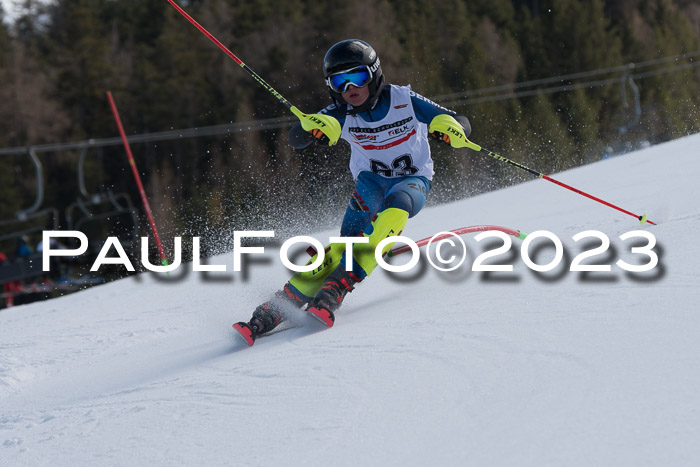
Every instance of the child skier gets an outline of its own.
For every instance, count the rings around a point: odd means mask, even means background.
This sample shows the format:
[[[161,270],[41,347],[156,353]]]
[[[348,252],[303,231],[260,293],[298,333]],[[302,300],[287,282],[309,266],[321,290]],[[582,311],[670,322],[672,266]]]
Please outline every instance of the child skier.
[[[385,84],[380,62],[374,49],[365,41],[350,39],[334,44],[324,56],[324,77],[334,103],[320,112],[337,118],[342,128],[341,137],[351,144],[350,170],[356,183],[339,232],[342,237],[368,236],[369,243],[353,245],[352,257],[347,256],[344,244],[332,244],[326,247],[324,264],[313,271],[295,274],[273,298],[257,307],[249,323],[239,323],[234,326],[252,346],[257,336],[271,331],[296,309],[308,305],[308,311],[330,327],[334,321],[334,313],[354,286],[368,276],[376,266],[375,247],[386,237],[400,235],[408,219],[416,215],[425,205],[434,172],[428,139],[428,127],[435,118],[448,122],[447,129],[462,132],[466,139],[471,131],[469,120],[411,91],[410,87]],[[328,142],[328,136],[318,129],[306,132],[298,122],[289,132],[289,141],[295,149],[303,149],[315,142]],[[433,131],[432,136],[450,144],[448,133]],[[387,244],[384,253],[392,247]]]

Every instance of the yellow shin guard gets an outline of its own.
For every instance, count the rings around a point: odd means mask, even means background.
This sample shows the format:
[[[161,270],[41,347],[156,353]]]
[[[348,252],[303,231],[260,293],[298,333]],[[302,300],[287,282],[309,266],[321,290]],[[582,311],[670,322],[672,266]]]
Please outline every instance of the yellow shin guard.
[[[353,244],[353,260],[369,275],[377,265],[375,254],[376,245],[387,237],[400,235],[406,224],[409,216],[408,212],[395,208],[389,208],[379,213],[372,223],[372,229],[370,234],[364,233],[364,237],[369,237],[369,244]],[[345,251],[345,243],[335,243],[328,246],[323,264],[312,271],[296,273],[288,282],[306,297],[313,298],[323,285],[327,277],[339,264]],[[390,243],[383,248],[382,255],[390,250],[394,243]],[[317,254],[307,264],[314,262],[317,258]]]
[[[369,244],[357,244],[353,245],[353,256],[356,263],[369,275],[377,265],[377,261],[375,257],[375,250],[378,244],[387,237],[400,235],[406,224],[409,216],[409,212],[396,208],[389,208],[380,212],[372,223],[372,230],[370,234],[365,233],[364,236],[369,238]],[[389,242],[382,250],[382,255],[387,253],[394,244]]]
[[[298,272],[289,280],[290,284],[307,297],[312,298],[323,285],[327,277],[339,264],[345,250],[345,244],[341,243],[327,245],[325,256],[322,265],[311,271],[305,272]],[[318,253],[307,263],[310,264],[317,260]]]

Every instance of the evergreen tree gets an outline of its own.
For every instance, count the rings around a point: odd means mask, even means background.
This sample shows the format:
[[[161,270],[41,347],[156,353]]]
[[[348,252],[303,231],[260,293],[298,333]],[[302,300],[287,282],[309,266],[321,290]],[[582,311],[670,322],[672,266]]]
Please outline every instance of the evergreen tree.
[[[0,99],[3,102],[8,102],[10,97],[8,91],[8,84],[10,77],[10,67],[11,51],[13,46],[8,28],[5,23],[4,11],[0,6]],[[9,106],[4,105],[0,107],[0,147],[7,147],[10,143],[8,138],[10,131],[10,121],[12,117]]]
[[[53,96],[61,102],[74,123],[70,137],[93,137],[99,134],[107,125],[111,117],[105,106],[105,95],[110,86],[110,77],[116,73],[110,61],[110,45],[102,16],[105,0],[59,0],[51,9],[51,19],[43,45],[45,60],[53,69],[55,74]]]
[[[520,96],[506,87],[523,81],[602,69],[700,51],[700,19],[691,0],[447,0],[438,7],[426,0],[378,0],[358,11],[357,5],[346,3],[257,0],[192,0],[182,3],[187,11],[288,99],[306,112],[314,112],[330,103],[322,75],[322,55],[336,41],[354,37],[369,41],[378,51],[388,83],[412,85],[415,90],[453,108],[472,119],[474,141],[550,173],[597,159],[603,146],[648,140],[655,142],[700,131],[700,70],[685,58],[633,70],[547,84]],[[115,136],[117,131],[104,94],[112,90],[129,134],[289,117],[289,112],[163,0],[57,0],[46,7],[35,0],[27,0],[18,20],[10,27],[0,21],[0,135],[0,147]],[[308,212],[323,198],[328,214],[337,216],[346,202],[348,146],[341,144],[333,149],[316,146],[298,154],[287,145],[285,128],[132,145],[157,215],[170,217],[169,224],[184,223],[190,214],[206,212],[220,228],[243,219],[279,219],[284,211]],[[464,156],[468,153],[436,145],[434,153],[438,173],[432,199],[451,199],[528,178],[496,161]],[[88,157],[93,171],[91,191],[127,191],[137,197],[121,147],[103,148]],[[76,195],[53,176],[75,177],[75,154],[62,152],[44,156],[51,203],[64,203]],[[18,166],[16,159],[0,156],[0,196],[15,206],[24,206],[31,190],[8,190]],[[465,95],[470,91],[504,85],[492,100],[465,105]],[[633,98],[629,75],[640,92],[642,114],[639,123],[631,126]],[[580,83],[610,78],[611,83]],[[558,86],[556,93],[544,88]]]

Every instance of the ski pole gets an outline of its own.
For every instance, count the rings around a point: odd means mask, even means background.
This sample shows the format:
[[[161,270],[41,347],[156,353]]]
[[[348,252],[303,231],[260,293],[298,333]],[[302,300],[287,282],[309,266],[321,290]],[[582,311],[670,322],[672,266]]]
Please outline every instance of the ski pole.
[[[332,116],[317,114],[305,114],[298,109],[293,105],[249,67],[224,45],[181,8],[174,0],[167,1],[183,16],[208,38],[213,42],[233,60],[247,72],[265,89],[278,99],[278,101],[284,105],[299,119],[304,130],[309,131],[316,129],[320,129],[329,139],[329,145],[334,145],[340,137],[341,129],[339,122]]]
[[[587,193],[581,190],[566,184],[540,172],[536,171],[521,164],[490,151],[468,140],[469,148],[488,155],[502,162],[507,163],[524,170],[534,175],[567,189],[612,208],[638,219],[642,225],[647,221],[649,224],[656,225],[655,223],[648,219],[646,214],[638,215],[597,197]]]
[[[467,147],[477,152],[481,152],[502,162],[509,164],[526,171],[533,175],[548,181],[612,208],[638,219],[641,224],[648,223],[653,225],[657,225],[646,217],[646,213],[640,216],[590,194],[566,184],[533,169],[481,147],[467,139],[465,135],[456,129],[461,127],[450,115],[443,114],[436,117],[431,123],[429,132],[437,131],[449,135],[451,145],[456,148],[463,147]]]
[[[113,114],[116,123],[130,164],[144,207],[146,213],[155,239],[161,260],[163,266],[167,266],[168,264],[160,239],[146,194],[132,153],[114,100],[110,91],[108,91],[107,95]]]

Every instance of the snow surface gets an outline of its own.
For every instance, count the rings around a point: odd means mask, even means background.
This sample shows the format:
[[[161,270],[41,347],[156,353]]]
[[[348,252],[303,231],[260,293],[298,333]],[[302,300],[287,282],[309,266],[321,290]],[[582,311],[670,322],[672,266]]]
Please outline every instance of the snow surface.
[[[125,465],[406,466],[443,465],[592,466],[700,466],[700,332],[698,252],[700,134],[555,175],[557,179],[639,214],[648,213],[654,227],[540,179],[507,189],[426,210],[410,221],[405,234],[417,240],[441,230],[489,223],[526,231],[547,230],[561,238],[566,252],[562,266],[549,273],[535,274],[519,259],[521,240],[514,239],[510,252],[493,260],[514,264],[514,272],[482,273],[470,271],[474,255],[486,249],[469,234],[465,239],[471,254],[463,268],[439,274],[423,260],[414,271],[393,275],[379,270],[348,297],[331,330],[302,315],[298,327],[259,340],[253,348],[246,347],[230,327],[233,322],[248,319],[253,308],[283,284],[289,275],[273,247],[243,273],[233,273],[230,254],[211,261],[229,267],[227,274],[143,275],[126,279],[58,299],[0,311],[0,465]],[[611,239],[611,249],[585,263],[613,263],[611,272],[579,273],[567,271],[574,256],[601,243],[589,240],[574,242],[571,237],[586,230],[600,230]],[[621,241],[618,236],[634,229],[654,233],[659,265],[648,273],[627,273],[614,265],[618,258],[640,265],[648,260],[629,251],[645,241]],[[539,240],[532,256],[544,265],[554,250]],[[323,241],[336,232],[322,232],[315,236]]]

